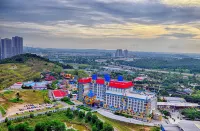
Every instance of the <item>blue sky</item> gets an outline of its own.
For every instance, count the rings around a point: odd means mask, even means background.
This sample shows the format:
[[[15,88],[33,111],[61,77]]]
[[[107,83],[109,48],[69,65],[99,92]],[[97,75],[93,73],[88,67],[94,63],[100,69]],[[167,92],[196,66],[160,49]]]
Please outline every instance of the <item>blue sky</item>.
[[[87,49],[91,48],[102,49],[115,49],[119,48],[138,51],[172,52],[199,53],[200,51],[200,0],[122,0],[0,0],[0,37],[2,38],[17,35],[24,37],[24,44],[30,46],[46,48],[66,48]]]

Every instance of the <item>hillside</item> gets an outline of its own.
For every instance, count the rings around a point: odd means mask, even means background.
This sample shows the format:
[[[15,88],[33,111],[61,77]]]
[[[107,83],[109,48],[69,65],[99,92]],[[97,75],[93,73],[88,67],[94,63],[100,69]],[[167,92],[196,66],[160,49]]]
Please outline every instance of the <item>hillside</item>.
[[[68,65],[66,66],[56,62],[52,62],[45,58],[43,58],[33,54],[23,54],[21,55],[15,56],[11,58],[5,59],[1,61],[0,62],[0,89],[2,89],[8,87],[17,82],[23,81],[32,80],[36,78],[40,77],[40,72],[48,70],[54,72],[61,72],[63,68],[64,66],[64,68],[68,67]],[[71,68],[70,65],[69,68]]]

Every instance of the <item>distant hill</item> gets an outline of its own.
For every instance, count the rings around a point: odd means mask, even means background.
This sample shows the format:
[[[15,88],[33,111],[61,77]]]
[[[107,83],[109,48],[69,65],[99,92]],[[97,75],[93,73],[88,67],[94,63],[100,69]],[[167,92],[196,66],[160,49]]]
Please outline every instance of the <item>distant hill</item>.
[[[53,62],[48,60],[48,59],[38,56],[34,54],[23,54],[19,55],[6,59],[0,61],[0,89],[6,88],[17,82],[32,80],[36,79],[40,77],[40,73],[48,70],[54,72],[60,72],[64,69],[62,68],[73,68],[72,66],[68,65],[64,65],[57,62]]]

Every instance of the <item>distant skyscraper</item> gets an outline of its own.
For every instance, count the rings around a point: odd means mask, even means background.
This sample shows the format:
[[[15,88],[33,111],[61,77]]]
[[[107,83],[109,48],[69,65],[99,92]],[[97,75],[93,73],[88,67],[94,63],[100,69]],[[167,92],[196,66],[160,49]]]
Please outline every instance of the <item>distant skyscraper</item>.
[[[16,37],[12,37],[12,44],[13,56],[20,54],[24,53],[23,52],[23,38],[22,37],[14,36]]]
[[[122,49],[117,49],[115,55],[115,57],[123,57],[123,53]]]
[[[11,39],[5,38],[6,39],[1,39],[0,47],[1,51],[0,50],[1,54],[1,59],[3,59],[8,58],[12,56],[12,43]]]
[[[126,57],[127,59],[128,55],[128,50],[126,50],[128,49],[124,50],[124,57]]]
[[[7,38],[3,39],[0,39],[0,59],[3,59],[11,57],[16,55],[24,53],[23,52],[23,39],[22,37],[14,36],[16,37],[12,37],[12,40]]]

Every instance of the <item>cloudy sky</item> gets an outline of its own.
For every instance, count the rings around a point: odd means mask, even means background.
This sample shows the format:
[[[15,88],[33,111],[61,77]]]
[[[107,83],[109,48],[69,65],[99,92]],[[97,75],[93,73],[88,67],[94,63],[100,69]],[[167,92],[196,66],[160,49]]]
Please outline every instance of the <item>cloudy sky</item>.
[[[88,49],[115,49],[119,48],[137,51],[173,52],[200,53],[200,0],[0,0],[0,37],[2,38],[14,36],[16,35],[24,37],[24,45],[36,47],[49,48],[65,48]]]

